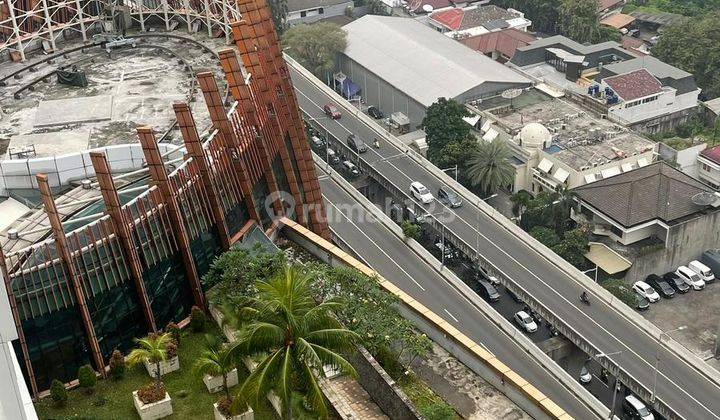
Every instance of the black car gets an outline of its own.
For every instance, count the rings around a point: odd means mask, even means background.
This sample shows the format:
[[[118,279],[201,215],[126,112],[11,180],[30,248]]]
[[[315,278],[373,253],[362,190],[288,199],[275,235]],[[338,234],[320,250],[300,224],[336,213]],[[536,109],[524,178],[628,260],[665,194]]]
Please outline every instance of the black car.
[[[438,190],[437,194],[439,201],[448,206],[452,208],[456,208],[462,206],[462,201],[458,195],[451,189],[445,186],[441,186]]]
[[[649,284],[653,288],[661,295],[666,298],[673,298],[675,295],[675,291],[671,285],[664,279],[659,276],[654,274],[650,274],[646,279],[645,282]]]
[[[494,302],[500,300],[500,295],[497,290],[493,285],[486,281],[482,280],[478,280],[477,282],[479,286],[478,289],[481,296],[486,300],[490,302]]]
[[[368,115],[375,119],[380,119],[384,117],[384,115],[377,107],[373,106],[369,106],[367,110]]]
[[[686,293],[690,290],[690,286],[674,272],[669,272],[663,275],[663,279],[675,290],[680,293]]]
[[[347,139],[347,145],[356,153],[363,153],[367,151],[367,147],[365,143],[361,140],[356,138],[354,134],[350,134]]]
[[[342,169],[346,172],[349,177],[354,178],[360,175],[360,171],[352,162],[348,161],[343,161],[342,164]]]
[[[649,301],[644,297],[636,293],[635,296],[636,300],[635,304],[635,308],[640,311],[647,310],[650,306]]]

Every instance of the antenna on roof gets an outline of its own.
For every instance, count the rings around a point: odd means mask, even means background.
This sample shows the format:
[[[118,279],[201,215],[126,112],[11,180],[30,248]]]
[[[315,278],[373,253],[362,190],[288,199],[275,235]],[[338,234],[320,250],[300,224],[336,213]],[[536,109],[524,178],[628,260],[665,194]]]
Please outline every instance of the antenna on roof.
[[[705,206],[713,204],[717,198],[714,193],[708,192],[701,192],[692,196],[691,201],[695,204],[701,206]]]
[[[426,4],[422,6],[423,11],[427,13],[431,13],[434,9],[432,5],[428,4]]]

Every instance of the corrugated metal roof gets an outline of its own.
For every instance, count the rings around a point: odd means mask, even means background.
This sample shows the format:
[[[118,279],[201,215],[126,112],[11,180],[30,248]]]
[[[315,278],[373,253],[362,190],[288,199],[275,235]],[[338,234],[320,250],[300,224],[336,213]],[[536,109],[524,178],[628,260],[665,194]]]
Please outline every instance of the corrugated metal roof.
[[[347,32],[347,47],[344,54],[424,106],[429,106],[441,97],[454,98],[485,83],[507,83],[508,87],[531,84],[530,80],[497,62],[464,46],[456,41],[413,19],[371,15],[367,15],[343,27]]]

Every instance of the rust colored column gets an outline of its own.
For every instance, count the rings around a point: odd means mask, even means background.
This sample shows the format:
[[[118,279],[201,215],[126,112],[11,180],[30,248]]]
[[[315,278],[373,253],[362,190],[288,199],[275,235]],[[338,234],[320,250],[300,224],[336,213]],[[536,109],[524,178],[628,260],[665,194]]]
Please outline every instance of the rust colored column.
[[[229,249],[230,243],[229,234],[225,218],[223,207],[211,177],[210,170],[203,146],[197,131],[194,119],[187,103],[175,103],[173,106],[188,154],[196,161],[210,204],[214,220],[219,232],[221,245],[225,250]],[[254,206],[252,210],[248,209],[253,216]]]
[[[205,300],[197,270],[190,246],[190,241],[180,209],[178,202],[170,187],[167,172],[152,129],[148,126],[138,127],[137,130],[151,178],[156,184],[162,194],[175,235],[178,241],[179,248],[196,305],[201,308],[206,308]]]
[[[157,328],[150,304],[143,276],[143,270],[139,254],[132,237],[129,224],[122,210],[118,194],[105,154],[101,152],[91,152],[90,156],[106,208],[106,212],[111,218],[119,243],[125,254],[126,262],[136,287],[141,307],[148,326],[152,332],[156,332]]]
[[[14,294],[12,290],[12,286],[10,276],[7,267],[5,256],[0,244],[0,274],[3,278],[17,333],[26,368],[27,375],[30,382],[33,400],[37,400],[38,396],[38,389],[36,381],[25,338]]]
[[[264,114],[258,105],[263,106],[256,102],[256,98],[253,98],[249,87],[245,82],[240,65],[235,52],[231,47],[220,51],[218,53],[228,84],[231,94],[238,103],[238,110],[247,122],[249,124],[254,127],[260,136],[255,142],[260,152],[265,168],[265,175],[270,192],[279,192],[278,185],[272,170],[272,159],[268,150],[270,147],[268,143],[277,141],[272,136],[271,130],[264,124],[260,120],[258,114]],[[284,211],[279,194],[273,202],[273,206],[277,215],[283,215]],[[298,190],[298,196],[293,195],[297,205],[301,203]]]
[[[90,350],[98,372],[105,378],[105,366],[103,358],[86,301],[85,295],[82,288],[81,279],[75,267],[71,252],[68,246],[67,240],[48,181],[47,174],[37,174],[37,179],[41,196],[45,211],[53,233],[55,237],[55,244],[57,252],[62,262],[65,267],[69,282],[72,286],[72,290],[80,313],[87,338],[90,345]]]
[[[239,154],[240,150],[240,142],[235,133],[230,121],[227,116],[223,103],[214,75],[210,72],[197,73],[197,78],[205,99],[211,119],[213,123],[213,127],[219,130],[225,142],[225,147],[233,150]],[[260,218],[257,212],[252,192],[252,186],[248,177],[248,171],[245,167],[242,159],[237,159],[234,164],[237,172],[239,173],[241,180],[241,188],[250,216],[260,224]]]

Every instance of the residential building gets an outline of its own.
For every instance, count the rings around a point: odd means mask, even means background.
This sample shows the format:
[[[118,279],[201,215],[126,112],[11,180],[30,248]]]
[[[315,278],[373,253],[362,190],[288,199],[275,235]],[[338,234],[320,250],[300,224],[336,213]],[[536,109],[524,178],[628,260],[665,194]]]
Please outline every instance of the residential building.
[[[475,52],[414,19],[371,15],[366,15],[345,26],[347,37],[347,47],[336,60],[337,70],[359,86],[363,104],[378,106],[387,116],[399,111],[408,117],[411,132],[418,127],[424,118],[426,109],[441,97],[454,99],[461,103],[468,103],[479,99],[498,95],[507,89],[528,87],[532,84],[529,79],[481,54]]]
[[[631,25],[632,25],[635,20],[633,16],[621,13],[616,13],[608,16],[600,20],[600,24],[609,27],[619,30],[625,29]]]
[[[621,9],[626,4],[627,0],[598,0],[598,14],[602,16],[612,13]]]
[[[686,122],[697,110],[700,91],[692,74],[663,62],[652,56],[643,56],[632,59],[625,60],[602,66],[596,80],[600,82],[600,92],[605,92],[605,87],[620,89],[623,94],[615,90],[619,99],[616,103],[610,103],[606,100],[609,118],[638,131],[648,133],[662,133]]]
[[[720,97],[711,100],[705,101],[702,104],[704,111],[704,115],[706,120],[709,125],[715,126],[720,118]]]
[[[533,34],[513,28],[508,28],[497,31],[490,32],[485,34],[467,37],[460,39],[459,42],[495,60],[503,63],[512,59],[517,49],[524,46],[528,45],[537,39]]]
[[[430,14],[427,20],[428,25],[448,36],[457,39],[484,34],[508,28],[513,28],[524,32],[533,23],[524,17],[523,13],[513,9],[503,9],[494,5],[473,5],[463,8],[450,8],[437,11]]]
[[[661,161],[644,167],[573,189],[579,197],[579,212],[572,215],[576,220],[591,223],[597,236],[607,238],[612,246],[623,251],[627,255],[633,255],[633,266],[628,274],[628,279],[639,279],[650,273],[663,273],[700,256],[704,250],[718,247],[720,243],[720,230],[711,228],[720,224],[720,194],[714,192],[705,185],[670,165]],[[660,245],[655,252],[647,255],[637,252],[646,245]]]
[[[720,146],[717,146],[705,149],[700,152],[697,158],[697,173],[698,179],[714,190],[719,191],[720,189]]]
[[[312,23],[320,20],[337,16],[344,16],[348,9],[353,7],[353,0],[288,0],[287,4],[288,10],[287,23],[293,25],[303,23]]]

